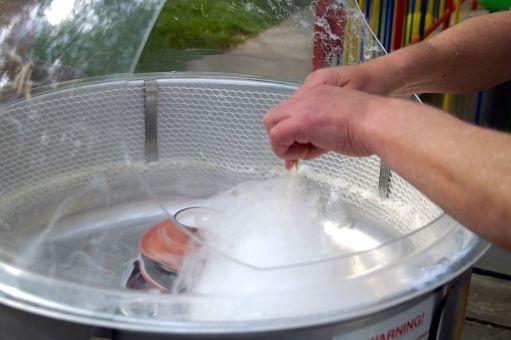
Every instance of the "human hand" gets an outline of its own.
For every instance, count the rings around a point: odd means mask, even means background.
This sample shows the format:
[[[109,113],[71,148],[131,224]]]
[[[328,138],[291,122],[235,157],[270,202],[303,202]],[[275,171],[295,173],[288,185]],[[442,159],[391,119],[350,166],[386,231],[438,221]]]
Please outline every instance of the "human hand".
[[[373,94],[383,95],[387,95],[391,94],[397,90],[399,86],[398,82],[400,77],[396,76],[394,68],[385,61],[384,56],[363,64],[344,66],[323,68],[313,72],[307,77],[303,85],[293,94],[293,98],[299,96],[311,89],[320,85],[329,85],[339,87],[344,87],[362,91]]]
[[[298,159],[311,159],[329,151],[333,151],[353,156],[367,156],[373,153],[368,143],[367,132],[369,117],[377,113],[377,109],[382,106],[382,100],[391,100],[382,97],[344,88],[327,85],[318,85],[293,97],[270,110],[265,116],[263,120],[269,135],[272,148],[276,155],[286,160],[287,165]]]

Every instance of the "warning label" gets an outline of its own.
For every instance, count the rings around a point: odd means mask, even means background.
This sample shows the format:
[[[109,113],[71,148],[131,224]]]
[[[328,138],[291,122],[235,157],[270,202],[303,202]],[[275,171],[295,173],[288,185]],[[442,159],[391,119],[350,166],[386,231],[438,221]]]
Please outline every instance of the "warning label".
[[[402,337],[406,335],[415,329],[419,328],[424,322],[425,313],[420,313],[422,314],[416,316],[408,321],[404,322],[400,325],[387,330],[375,336],[370,337],[369,340],[386,340],[397,339]]]
[[[434,307],[435,295],[408,309],[396,315],[391,315],[388,319],[355,331],[334,336],[332,340],[358,340],[362,339],[369,340],[391,340],[395,339],[404,340],[413,340],[424,339],[428,337]]]

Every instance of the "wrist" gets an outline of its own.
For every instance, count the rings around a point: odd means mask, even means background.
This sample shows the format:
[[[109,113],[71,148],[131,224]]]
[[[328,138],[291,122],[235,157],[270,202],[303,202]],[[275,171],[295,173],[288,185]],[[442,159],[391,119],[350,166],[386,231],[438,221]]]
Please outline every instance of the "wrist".
[[[372,60],[366,63],[370,73],[378,77],[377,82],[383,83],[386,91],[385,95],[391,95],[397,97],[409,96],[415,93],[420,93],[428,91],[432,80],[438,78],[438,73],[442,73],[441,69],[446,69],[445,60],[431,44],[428,40],[417,44],[400,49],[389,54]]]
[[[444,73],[448,68],[446,59],[432,45],[429,41],[424,41],[419,43],[399,50],[388,55],[390,62],[394,65],[398,65],[399,70],[396,76],[399,80],[399,85],[392,94],[395,96],[409,96],[415,93],[422,93],[432,91],[431,84],[437,82],[441,79],[440,75]]]
[[[377,84],[378,88],[371,92],[383,95],[394,95],[400,92],[405,86],[407,81],[405,76],[406,72],[402,68],[403,65],[399,61],[396,55],[390,54],[385,56],[379,57],[368,62],[363,65],[368,73],[376,80],[371,83]]]
[[[367,105],[365,113],[360,121],[358,137],[364,147],[368,152],[368,153],[377,155],[381,158],[384,151],[383,149],[386,145],[386,136],[390,131],[391,127],[389,125],[397,119],[396,115],[401,110],[403,105],[406,105],[406,100],[390,97],[375,96],[375,98]]]

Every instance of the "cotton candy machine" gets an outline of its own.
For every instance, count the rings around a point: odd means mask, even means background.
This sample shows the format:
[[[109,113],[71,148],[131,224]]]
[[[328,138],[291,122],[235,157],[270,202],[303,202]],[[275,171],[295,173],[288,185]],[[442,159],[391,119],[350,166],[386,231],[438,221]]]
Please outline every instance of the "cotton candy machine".
[[[70,82],[54,82],[34,90],[27,80],[17,83],[20,97],[4,96],[0,109],[0,317],[6,337],[123,339],[198,336],[323,339],[457,338],[463,320],[471,265],[485,250],[487,244],[455,221],[399,176],[385,167],[377,157],[351,158],[332,153],[301,164],[296,174],[289,174],[271,151],[261,118],[269,108],[289,97],[298,84],[247,75],[174,72],[109,76]],[[133,2],[150,13],[162,7]],[[376,53],[374,48],[358,57],[367,59]],[[288,190],[292,193],[287,200],[280,197]],[[250,215],[238,215],[248,207]],[[146,24],[155,18],[146,14]]]

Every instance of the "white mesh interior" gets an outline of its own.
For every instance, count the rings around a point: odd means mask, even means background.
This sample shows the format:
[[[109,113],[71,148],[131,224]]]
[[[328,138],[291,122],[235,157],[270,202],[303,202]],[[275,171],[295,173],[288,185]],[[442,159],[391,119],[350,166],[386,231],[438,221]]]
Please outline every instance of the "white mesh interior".
[[[3,107],[0,119],[0,211],[4,219],[13,219],[39,203],[63,200],[97,172],[107,174],[121,182],[126,179],[118,175],[130,163],[143,164],[145,136],[144,115],[144,81],[134,79],[128,83],[121,81],[82,86],[50,93]],[[170,176],[171,172],[165,172],[168,161],[180,161],[197,164],[194,170],[198,179],[213,166],[217,177],[229,177],[233,183],[243,180],[271,176],[271,171],[282,164],[271,152],[265,130],[261,119],[268,109],[288,97],[294,91],[292,86],[269,82],[222,78],[163,78],[158,80],[158,161],[149,167],[163,176]],[[387,206],[364,200],[364,192],[376,193],[378,185],[379,161],[378,157],[353,158],[331,153],[304,164],[314,176],[325,179],[326,184],[343,186],[345,198],[371,214],[395,224],[398,218],[389,214]],[[439,209],[399,176],[392,174],[389,201],[406,204],[414,208],[414,216],[424,225],[439,215]],[[21,195],[28,187],[31,194]]]

